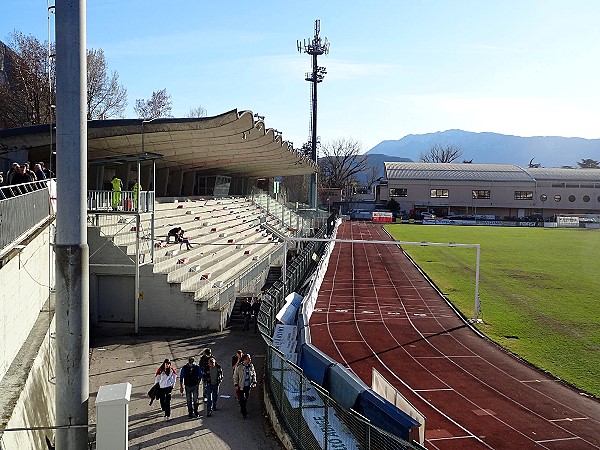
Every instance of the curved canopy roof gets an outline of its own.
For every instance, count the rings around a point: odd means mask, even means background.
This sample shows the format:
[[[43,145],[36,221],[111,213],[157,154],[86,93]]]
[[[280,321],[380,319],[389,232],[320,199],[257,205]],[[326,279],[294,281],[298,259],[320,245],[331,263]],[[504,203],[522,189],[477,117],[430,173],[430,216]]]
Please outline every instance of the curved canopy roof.
[[[149,120],[135,119],[97,120],[88,122],[88,163],[118,163],[120,158],[129,160],[139,154],[153,154],[161,156],[156,161],[156,168],[172,168],[178,170],[201,170],[207,173],[254,178],[309,174],[316,171],[316,164],[292,148],[292,144],[283,140],[280,134],[274,130],[266,127],[262,120],[256,121],[252,112],[232,110],[218,116],[199,118],[165,118]],[[50,135],[50,125],[34,126],[0,131],[0,145],[5,152],[20,149],[29,151],[29,161],[48,160]]]

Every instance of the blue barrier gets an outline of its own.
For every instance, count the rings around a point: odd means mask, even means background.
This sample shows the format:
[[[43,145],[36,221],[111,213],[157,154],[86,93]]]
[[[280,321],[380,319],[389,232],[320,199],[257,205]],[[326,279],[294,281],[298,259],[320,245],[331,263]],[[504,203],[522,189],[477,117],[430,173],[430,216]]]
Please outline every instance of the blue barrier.
[[[419,437],[418,428],[421,424],[375,392],[371,388],[360,393],[357,399],[354,409],[361,414],[369,419],[371,424],[399,437],[410,442],[414,441],[419,442]]]
[[[310,336],[309,321],[303,308],[302,307],[298,314],[298,319],[297,323],[298,329],[297,346],[296,351],[298,355],[298,359],[300,362],[304,345],[305,344],[310,344]]]
[[[346,409],[354,408],[358,398],[361,393],[369,389],[369,388],[361,379],[356,376],[349,370],[337,362],[336,364],[329,367],[326,374],[325,387],[329,392],[330,397],[341,406]]]
[[[311,344],[304,344],[299,359],[299,365],[308,379],[316,383],[320,386],[324,386],[326,375],[329,367],[335,364],[335,361],[315,347]]]

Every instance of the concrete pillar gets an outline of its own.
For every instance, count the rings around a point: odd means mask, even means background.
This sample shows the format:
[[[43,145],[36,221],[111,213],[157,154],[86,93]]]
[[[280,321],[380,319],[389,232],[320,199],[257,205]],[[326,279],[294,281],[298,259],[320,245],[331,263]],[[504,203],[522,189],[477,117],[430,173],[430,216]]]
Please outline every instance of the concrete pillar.
[[[140,170],[141,171],[140,178],[141,185],[143,190],[151,190],[152,186],[152,179],[153,173],[152,169],[153,169],[152,165],[148,165],[146,166],[142,166]]]
[[[103,189],[104,179],[104,171],[105,167],[103,165],[99,165],[97,166],[96,167],[96,185],[95,189],[97,190],[101,190]]]
[[[186,196],[189,196],[194,195],[195,177],[196,172],[194,171],[188,171],[190,172],[185,172],[183,175],[183,190],[182,194]]]
[[[165,197],[167,194],[167,189],[170,172],[170,168],[165,168],[161,169],[156,169],[156,197]]]
[[[169,190],[168,195],[176,197],[181,196],[183,183],[183,171],[179,170],[174,172],[171,181],[170,192]]]
[[[129,407],[132,385],[129,382],[117,384],[100,386],[96,400],[97,431],[96,436],[96,450],[127,450],[128,446],[128,417]]]

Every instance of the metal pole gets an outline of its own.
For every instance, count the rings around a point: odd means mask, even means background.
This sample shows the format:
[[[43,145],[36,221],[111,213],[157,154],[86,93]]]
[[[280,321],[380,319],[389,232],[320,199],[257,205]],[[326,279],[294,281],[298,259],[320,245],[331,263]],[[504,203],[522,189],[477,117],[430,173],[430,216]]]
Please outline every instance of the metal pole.
[[[312,54],[312,66],[313,70],[312,75],[313,92],[311,118],[312,127],[311,132],[311,157],[315,164],[318,164],[317,153],[317,93],[318,77],[317,54]],[[310,193],[311,196],[310,201],[310,207],[316,210],[318,205],[317,198],[318,197],[317,192],[318,187],[317,173],[315,172],[311,174]]]
[[[89,355],[89,249],[87,243],[86,212],[87,170],[86,49],[86,0],[56,0],[56,31],[57,129],[56,133],[57,171],[56,290],[56,392],[55,401],[57,426],[78,426],[56,430],[56,447],[62,450],[84,450],[88,448]]]
[[[151,256],[152,262],[154,265],[155,257],[155,210],[155,206],[156,190],[155,186],[156,182],[156,163],[153,158],[153,178],[152,185],[153,191],[151,211]]]
[[[139,210],[136,214],[136,245],[135,264],[134,297],[134,330],[136,334],[139,334],[139,304],[140,282],[140,269],[139,265],[140,253],[140,223],[141,225]],[[139,189],[138,191],[138,198],[139,196]]]
[[[479,286],[479,282],[480,260],[480,245],[476,243],[476,263],[475,286],[475,300],[474,315],[473,322],[479,322],[480,309]]]
[[[283,256],[282,273],[284,289],[284,294],[287,294],[286,290],[287,276],[287,239],[284,239],[283,245],[284,254]]]

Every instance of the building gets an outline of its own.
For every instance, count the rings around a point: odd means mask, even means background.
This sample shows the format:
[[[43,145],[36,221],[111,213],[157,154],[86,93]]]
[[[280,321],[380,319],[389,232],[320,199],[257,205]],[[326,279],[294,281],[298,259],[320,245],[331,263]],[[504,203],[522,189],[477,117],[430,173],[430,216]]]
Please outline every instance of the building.
[[[558,214],[600,214],[600,169],[524,168],[507,164],[478,164],[385,162],[385,182],[379,186],[379,201],[385,203],[392,199],[399,203],[401,211],[412,211],[416,217],[424,213],[431,213],[443,217],[455,215],[482,216],[494,216],[500,219],[533,217],[546,219]]]

